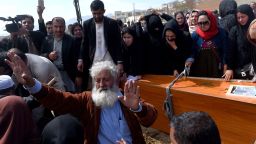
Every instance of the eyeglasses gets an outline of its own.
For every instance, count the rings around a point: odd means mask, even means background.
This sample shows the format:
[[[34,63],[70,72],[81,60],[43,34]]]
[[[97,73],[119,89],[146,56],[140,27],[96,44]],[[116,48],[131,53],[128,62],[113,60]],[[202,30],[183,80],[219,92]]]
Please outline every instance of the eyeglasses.
[[[198,25],[201,26],[205,25],[209,25],[209,21],[205,21],[203,22],[198,22]]]

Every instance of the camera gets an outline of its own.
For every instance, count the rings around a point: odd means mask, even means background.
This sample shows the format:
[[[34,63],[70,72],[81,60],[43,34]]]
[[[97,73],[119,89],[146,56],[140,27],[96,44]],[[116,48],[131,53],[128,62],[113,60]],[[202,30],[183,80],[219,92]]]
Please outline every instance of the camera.
[[[25,17],[25,15],[17,15],[16,17],[12,18],[13,17],[3,18],[5,17],[0,17],[0,20],[5,21],[10,21],[13,23],[7,24],[5,25],[6,29],[6,31],[10,33],[14,32],[18,32],[21,27],[21,24],[18,22],[24,19]]]

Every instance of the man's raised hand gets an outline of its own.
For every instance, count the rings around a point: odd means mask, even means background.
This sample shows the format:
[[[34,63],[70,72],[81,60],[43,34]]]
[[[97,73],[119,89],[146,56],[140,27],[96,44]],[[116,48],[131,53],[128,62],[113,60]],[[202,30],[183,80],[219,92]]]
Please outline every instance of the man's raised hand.
[[[8,52],[7,55],[9,59],[10,60],[5,59],[5,62],[10,66],[13,71],[13,73],[15,76],[18,82],[29,87],[30,87],[34,86],[35,82],[33,78],[32,77],[31,73],[26,65],[22,59],[17,55],[13,52]]]

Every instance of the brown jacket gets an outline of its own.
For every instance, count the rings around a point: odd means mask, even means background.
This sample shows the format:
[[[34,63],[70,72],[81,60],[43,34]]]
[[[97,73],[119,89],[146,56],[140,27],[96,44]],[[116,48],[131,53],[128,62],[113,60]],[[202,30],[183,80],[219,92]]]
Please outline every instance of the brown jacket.
[[[60,114],[70,113],[79,119],[83,123],[84,127],[85,134],[84,139],[84,143],[91,144],[96,144],[98,140],[97,139],[99,127],[101,109],[95,106],[92,100],[91,96],[91,92],[86,92],[74,94],[67,92],[62,92],[46,86],[43,86],[39,93],[34,95],[44,106],[55,111]],[[121,104],[121,107],[125,117],[128,125],[130,129],[133,142],[133,144],[145,144],[141,129],[140,124],[146,127],[151,126],[156,119],[157,115],[157,110],[151,105],[145,102],[142,102],[142,111],[138,113],[131,112],[128,108]]]

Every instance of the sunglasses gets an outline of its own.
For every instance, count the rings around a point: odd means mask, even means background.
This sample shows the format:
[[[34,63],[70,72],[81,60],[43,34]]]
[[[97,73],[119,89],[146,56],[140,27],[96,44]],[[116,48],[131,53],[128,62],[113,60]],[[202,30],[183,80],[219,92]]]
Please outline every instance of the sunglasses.
[[[209,21],[206,21],[202,22],[198,22],[199,27],[200,26],[204,25],[208,25],[209,23]]]

